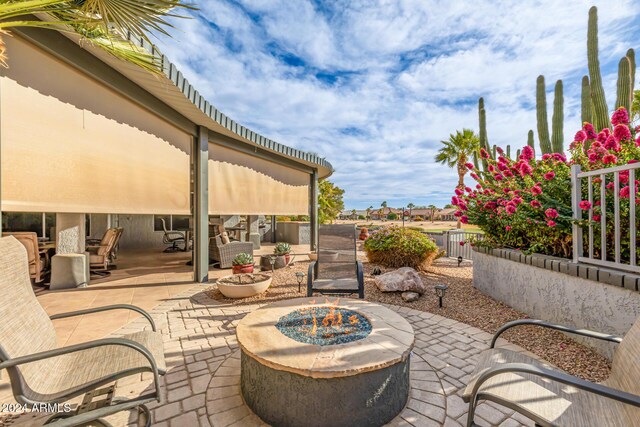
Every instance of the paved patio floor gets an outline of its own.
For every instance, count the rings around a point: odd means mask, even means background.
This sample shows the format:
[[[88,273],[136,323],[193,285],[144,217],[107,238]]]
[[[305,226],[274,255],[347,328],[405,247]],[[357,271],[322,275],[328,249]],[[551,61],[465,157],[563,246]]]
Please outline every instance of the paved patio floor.
[[[154,426],[163,427],[194,426],[265,426],[244,403],[240,395],[239,352],[235,336],[236,325],[249,312],[259,306],[235,307],[212,300],[202,293],[202,287],[194,287],[157,306],[152,313],[165,337],[165,350],[169,371],[161,381],[162,404],[151,404]],[[393,426],[458,426],[466,423],[467,406],[460,397],[480,352],[487,348],[491,335],[478,329],[437,315],[395,306],[387,306],[409,320],[417,334],[411,368],[411,394],[404,411],[389,424]],[[477,409],[476,421],[485,426],[510,426],[533,425],[530,421],[509,409],[484,402]],[[150,380],[142,375],[121,380],[118,385],[119,396],[138,393],[150,386]],[[143,319],[136,319],[116,334],[125,334],[146,327]],[[133,422],[133,418],[125,413],[108,419],[114,425],[126,425]],[[501,339],[500,346],[524,352],[524,350]]]
[[[239,351],[235,336],[236,325],[248,313],[259,306],[233,306],[210,299],[203,292],[204,286],[190,283],[190,268],[184,268],[184,255],[176,255],[173,267],[165,271],[148,271],[144,274],[126,276],[134,270],[124,269],[109,281],[94,284],[88,289],[43,294],[38,297],[49,314],[108,304],[123,303],[138,304],[150,311],[164,336],[168,373],[161,381],[162,403],[151,405],[154,426],[163,427],[192,426],[253,426],[264,425],[243,402],[240,393]],[[491,335],[471,326],[433,314],[396,306],[387,306],[407,318],[417,335],[411,362],[411,395],[405,409],[390,425],[397,426],[457,426],[465,424],[467,407],[460,397],[480,352],[488,347]],[[106,335],[123,335],[149,326],[143,318],[129,315],[114,316],[112,312],[108,317],[84,317],[74,322],[55,321],[60,346],[100,338]],[[477,409],[476,421],[483,425],[509,426],[534,425],[530,421],[506,408],[484,402]],[[144,374],[121,379],[118,384],[118,396],[137,395],[151,385],[151,378]],[[114,426],[136,425],[133,414],[123,413],[107,419]],[[3,375],[0,385],[0,403],[13,402],[7,376]],[[501,339],[499,345],[529,354],[520,348]],[[228,270],[212,270],[214,277],[227,274]]]

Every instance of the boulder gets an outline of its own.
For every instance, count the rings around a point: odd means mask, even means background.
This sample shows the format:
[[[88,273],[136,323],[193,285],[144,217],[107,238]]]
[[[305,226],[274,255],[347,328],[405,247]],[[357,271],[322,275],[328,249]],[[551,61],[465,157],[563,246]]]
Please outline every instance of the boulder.
[[[375,283],[379,290],[383,292],[395,292],[399,291],[404,292],[408,291],[422,294],[427,291],[427,287],[423,282],[416,270],[410,267],[404,267],[375,277]]]
[[[418,300],[420,296],[421,295],[416,292],[412,292],[406,291],[408,292],[403,292],[401,295],[402,299],[406,302],[413,302]]]

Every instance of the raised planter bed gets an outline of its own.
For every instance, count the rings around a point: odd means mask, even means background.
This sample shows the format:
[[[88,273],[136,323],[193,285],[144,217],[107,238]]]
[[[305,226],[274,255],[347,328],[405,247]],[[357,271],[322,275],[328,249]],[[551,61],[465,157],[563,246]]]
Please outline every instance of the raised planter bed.
[[[475,250],[473,264],[473,285],[482,292],[520,311],[527,313],[530,317],[581,328],[622,336],[626,333],[640,314],[640,293],[638,289],[640,282],[640,276],[632,274],[585,264],[576,264],[564,259],[535,254],[527,255],[515,250],[479,248]],[[572,336],[572,338],[592,347],[605,356],[611,358],[615,345],[602,342],[587,338]]]
[[[271,283],[272,277],[266,274],[260,273],[254,274],[236,274],[223,277],[217,280],[216,284],[221,293],[228,298],[245,298],[254,296],[267,290]]]

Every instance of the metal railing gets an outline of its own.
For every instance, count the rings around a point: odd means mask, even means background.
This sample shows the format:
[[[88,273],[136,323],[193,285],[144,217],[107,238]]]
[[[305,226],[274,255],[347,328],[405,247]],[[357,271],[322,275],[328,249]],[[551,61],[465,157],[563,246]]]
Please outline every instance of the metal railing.
[[[587,200],[592,208],[588,209],[588,223],[586,227],[574,222],[572,229],[573,239],[573,261],[609,267],[639,273],[640,269],[637,264],[636,207],[636,172],[640,167],[640,163],[633,163],[614,167],[582,172],[579,165],[572,165],[571,170],[572,200],[573,219],[579,221],[583,220],[583,210],[580,206],[581,200]],[[629,198],[629,218],[624,218],[628,223],[621,223],[621,200],[628,198],[620,195],[620,175],[628,173]],[[601,212],[599,221],[594,221],[594,212],[595,202],[594,197],[599,194],[599,207]],[[607,197],[607,189],[613,189],[613,210],[607,210],[607,200],[611,200],[611,194]],[[582,179],[587,179],[587,199],[583,199]],[[595,229],[599,224],[599,248],[594,243],[596,236]],[[622,259],[622,246],[628,248],[629,256]],[[588,235],[586,254],[583,234],[586,229]],[[623,237],[622,232],[623,228],[628,230]],[[610,251],[612,243],[612,256],[608,256]],[[614,177],[607,182],[607,176]],[[613,229],[609,221],[613,221]]]
[[[479,232],[473,232],[461,230],[450,230],[437,233],[425,231],[425,233],[434,240],[439,248],[445,250],[447,254],[446,256],[456,258],[461,255],[463,259],[473,260],[473,251],[469,242],[473,240],[476,241],[484,239],[484,234]],[[461,246],[460,242],[465,242],[465,244]]]

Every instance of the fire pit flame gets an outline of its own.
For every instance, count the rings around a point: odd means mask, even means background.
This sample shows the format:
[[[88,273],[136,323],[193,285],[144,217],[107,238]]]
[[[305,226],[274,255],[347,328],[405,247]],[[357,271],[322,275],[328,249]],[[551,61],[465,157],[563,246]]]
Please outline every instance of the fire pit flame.
[[[359,313],[340,307],[323,305],[307,307],[294,311],[283,317],[276,324],[277,329],[286,336],[300,342],[322,345],[340,344],[363,339],[371,332],[371,323]],[[343,323],[343,318],[349,321]]]

